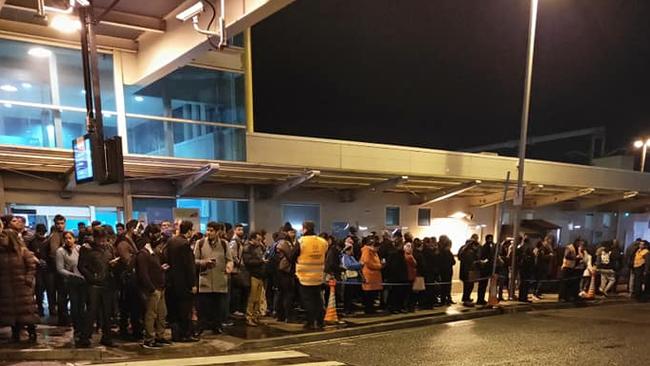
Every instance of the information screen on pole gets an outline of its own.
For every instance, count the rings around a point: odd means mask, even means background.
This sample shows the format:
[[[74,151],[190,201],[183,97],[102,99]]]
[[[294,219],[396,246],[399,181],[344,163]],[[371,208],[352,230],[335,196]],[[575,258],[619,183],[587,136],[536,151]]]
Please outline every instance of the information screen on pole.
[[[78,184],[90,182],[94,180],[94,176],[92,154],[92,147],[90,135],[84,135],[73,140],[74,170],[76,183]]]

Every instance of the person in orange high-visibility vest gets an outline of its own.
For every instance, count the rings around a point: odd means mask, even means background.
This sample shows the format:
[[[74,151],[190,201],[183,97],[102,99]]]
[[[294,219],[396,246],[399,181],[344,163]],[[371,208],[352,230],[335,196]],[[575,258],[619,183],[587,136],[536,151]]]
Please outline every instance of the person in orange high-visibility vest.
[[[315,235],[315,224],[310,221],[303,222],[303,235],[297,247],[296,275],[300,284],[300,293],[304,308],[306,312],[307,320],[304,327],[309,330],[318,329],[323,329],[324,325],[324,310],[323,299],[321,295],[321,287],[323,282],[324,274],[325,258],[328,246],[327,242],[322,238]]]

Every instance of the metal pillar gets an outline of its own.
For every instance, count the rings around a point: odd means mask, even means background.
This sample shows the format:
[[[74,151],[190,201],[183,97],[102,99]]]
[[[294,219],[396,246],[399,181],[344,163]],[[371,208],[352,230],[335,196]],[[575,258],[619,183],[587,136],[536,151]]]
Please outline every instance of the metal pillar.
[[[517,184],[516,196],[513,203],[515,207],[513,218],[513,245],[517,245],[517,239],[519,235],[521,210],[524,198],[524,174],[528,124],[529,122],[530,104],[532,80],[534,53],[538,6],[538,0],[531,0],[529,27],[527,55],[525,80],[520,132],[519,149],[518,177]],[[513,250],[511,269],[512,275],[510,276],[509,289],[510,294],[514,294],[515,280],[516,250]]]
[[[247,133],[254,133],[254,125],[253,92],[253,81],[252,58],[251,28],[247,28],[244,32],[244,67],[245,75],[244,73],[245,81],[244,79],[245,87],[245,105],[246,117]]]

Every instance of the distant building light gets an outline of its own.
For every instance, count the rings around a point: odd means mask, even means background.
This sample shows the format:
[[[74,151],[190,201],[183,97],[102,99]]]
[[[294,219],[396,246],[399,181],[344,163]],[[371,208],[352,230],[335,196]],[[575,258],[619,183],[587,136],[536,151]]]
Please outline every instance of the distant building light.
[[[135,96],[134,99],[136,102],[140,102],[144,101],[144,97],[140,96]]]
[[[18,89],[14,86],[10,84],[5,84],[0,86],[0,90],[8,92],[16,92]]]
[[[6,108],[12,108],[12,104],[10,103],[5,103],[2,105]]]
[[[22,83],[21,84],[22,88],[27,89],[31,88],[33,86],[30,83],[24,82]]]
[[[31,56],[40,58],[44,58],[48,57],[52,55],[51,51],[45,48],[41,47],[33,47],[28,50],[28,54]]]
[[[50,26],[60,32],[65,33],[72,33],[81,30],[81,24],[79,20],[66,15],[56,15],[51,19]]]

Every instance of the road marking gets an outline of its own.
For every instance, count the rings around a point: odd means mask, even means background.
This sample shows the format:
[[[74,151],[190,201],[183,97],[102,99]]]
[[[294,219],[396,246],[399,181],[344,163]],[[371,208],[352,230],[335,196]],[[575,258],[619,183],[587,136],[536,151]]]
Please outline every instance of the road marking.
[[[288,366],[346,366],[344,365],[346,364],[335,361],[324,361],[320,362],[316,362],[304,363],[285,365]]]
[[[96,364],[92,366],[191,366],[214,365],[243,362],[266,360],[272,360],[288,358],[294,358],[309,357],[309,355],[295,351],[278,351],[276,352],[267,352],[225,355],[221,356],[205,357],[183,358],[155,360],[124,362],[101,364]]]

